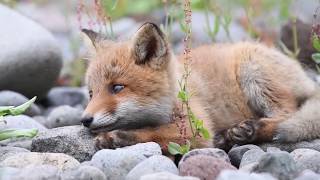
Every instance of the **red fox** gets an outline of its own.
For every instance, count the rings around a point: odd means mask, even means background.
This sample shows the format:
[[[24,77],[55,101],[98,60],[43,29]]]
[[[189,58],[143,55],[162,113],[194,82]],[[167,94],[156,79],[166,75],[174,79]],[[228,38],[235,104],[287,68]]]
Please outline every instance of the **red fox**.
[[[241,42],[233,44],[222,44],[202,46],[191,51],[192,60],[191,65],[192,72],[189,81],[189,92],[195,92],[190,101],[191,108],[196,116],[203,121],[206,128],[211,132],[212,136],[211,140],[198,139],[197,144],[192,148],[216,147],[228,150],[235,144],[257,143],[271,141],[292,142],[320,137],[320,94],[317,85],[307,76],[298,62],[284,55],[276,50],[257,43],[249,42]],[[179,89],[178,82],[183,72],[183,56],[175,57],[163,32],[154,23],[145,23],[136,33],[133,38],[125,42],[114,42],[106,39],[101,35],[89,30],[82,30],[86,36],[92,55],[86,74],[86,80],[91,99],[85,110],[82,121],[93,133],[97,133],[97,147],[102,148],[115,148],[143,142],[153,141],[159,143],[165,153],[167,150],[167,146],[170,141],[179,143],[183,142],[178,126],[180,121],[176,122],[173,117],[174,110],[180,105],[177,96]],[[191,138],[191,132],[187,127],[186,137]]]

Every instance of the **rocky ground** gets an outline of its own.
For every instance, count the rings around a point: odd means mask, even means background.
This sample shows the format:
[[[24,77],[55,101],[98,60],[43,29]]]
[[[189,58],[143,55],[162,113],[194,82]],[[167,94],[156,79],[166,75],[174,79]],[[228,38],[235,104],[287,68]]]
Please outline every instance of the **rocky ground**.
[[[93,137],[86,128],[80,125],[67,126],[63,123],[66,118],[74,119],[73,124],[79,124],[75,117],[79,117],[76,113],[67,115],[58,109],[65,109],[77,112],[82,110],[63,105],[52,109],[47,117],[36,116],[32,118],[25,115],[6,118],[8,125],[0,125],[0,129],[8,127],[29,128],[35,127],[40,129],[39,135],[32,139],[14,139],[1,142],[0,153],[0,174],[2,180],[17,179],[69,179],[79,180],[94,179],[99,179],[103,180],[112,179],[139,180],[177,180],[209,179],[226,180],[271,180],[275,179],[284,180],[312,180],[320,179],[320,140],[290,144],[277,144],[273,143],[258,145],[245,145],[232,148],[228,153],[216,148],[196,149],[191,151],[183,156],[177,165],[168,157],[163,156],[159,145],[153,142],[143,143],[113,150],[109,149],[97,150],[94,145]],[[46,119],[39,122],[36,119]],[[51,117],[54,112],[55,118]]]
[[[24,3],[17,5],[17,10],[40,23],[41,25],[0,4],[0,90],[0,106],[20,105],[37,94],[39,100],[36,104],[32,105],[24,115],[4,117],[7,123],[0,124],[0,130],[11,128],[36,128],[40,131],[34,139],[20,138],[0,141],[0,180],[7,180],[38,180],[42,179],[85,180],[89,179],[106,180],[120,179],[131,180],[194,180],[199,179],[236,180],[316,180],[320,179],[320,138],[312,141],[287,144],[272,143],[257,145],[247,145],[235,147],[228,152],[215,148],[199,149],[193,150],[183,156],[177,164],[167,157],[163,156],[159,145],[153,142],[144,143],[113,150],[109,149],[97,150],[94,145],[93,136],[80,123],[81,115],[88,101],[88,95],[85,87],[53,87],[66,60],[70,62],[70,47],[66,42],[75,31],[79,31],[76,21],[76,13],[71,15],[69,24],[64,21],[60,14],[55,11],[55,6],[48,5],[46,12]],[[118,36],[129,36],[142,24],[133,18],[123,18],[114,22],[115,31]],[[203,32],[204,14],[200,12],[193,12],[193,22],[197,22],[193,27],[193,40],[198,43],[208,43],[209,36]],[[231,26],[231,34],[234,41],[244,40],[250,37],[236,20]],[[178,24],[173,24],[173,31],[174,36],[172,40],[173,46],[177,52],[181,51],[183,34]],[[283,35],[290,34],[288,24],[283,29],[279,27],[276,31],[281,32],[285,44],[291,41]],[[301,46],[303,52],[309,52],[301,55],[301,62],[307,59],[313,51],[308,46]],[[161,22],[165,14],[155,11],[149,16],[152,20]],[[299,26],[298,30],[302,38],[308,37],[308,31]],[[217,37],[217,41],[223,42],[227,40],[226,34],[220,32]],[[300,15],[301,19],[310,24],[305,15],[311,11],[305,10],[307,13]],[[320,82],[320,78],[311,70],[309,75]],[[209,19],[214,19],[213,15],[209,15]],[[304,43],[304,38],[298,41]],[[304,23],[301,27],[308,27]],[[51,24],[48,19],[52,20]]]

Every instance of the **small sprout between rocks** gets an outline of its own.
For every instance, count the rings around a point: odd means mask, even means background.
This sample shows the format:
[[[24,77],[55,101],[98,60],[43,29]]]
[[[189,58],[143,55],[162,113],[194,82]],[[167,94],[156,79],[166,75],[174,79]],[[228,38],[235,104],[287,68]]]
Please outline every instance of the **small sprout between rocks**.
[[[168,146],[168,150],[171,155],[183,155],[190,151],[190,147],[191,147],[190,141],[186,141],[188,142],[184,145],[180,145],[176,143],[172,142],[170,142]]]
[[[0,131],[0,141],[11,138],[27,137],[31,138],[35,136],[36,134],[37,136],[38,130],[34,128],[35,129],[9,129]]]
[[[15,116],[23,113],[35,102],[36,98],[37,97],[34,97],[25,103],[16,107],[12,106],[0,106],[0,122],[2,122],[6,123],[4,119],[4,116],[11,115]],[[0,131],[0,141],[11,138],[26,137],[32,138],[33,137],[38,133],[38,130],[36,129],[6,129]]]
[[[13,115],[13,116],[22,114],[23,113],[35,102],[36,98],[37,97],[34,97],[25,103],[16,107],[12,106],[0,106],[0,116]]]

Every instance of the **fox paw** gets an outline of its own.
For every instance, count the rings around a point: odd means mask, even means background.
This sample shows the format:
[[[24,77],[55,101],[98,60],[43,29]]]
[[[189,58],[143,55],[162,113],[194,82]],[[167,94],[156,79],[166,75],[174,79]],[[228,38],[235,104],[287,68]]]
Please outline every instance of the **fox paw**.
[[[256,122],[253,120],[249,120],[242,122],[227,130],[226,135],[226,137],[227,139],[235,144],[242,145],[254,141],[255,135],[256,130],[255,127]]]
[[[133,133],[128,132],[119,130],[115,130],[110,132],[104,133],[99,134],[95,139],[95,145],[97,149],[113,149],[131,145],[135,144],[135,137]]]
[[[227,151],[230,150],[233,146],[237,145],[241,145],[252,142],[255,140],[257,123],[255,120],[248,120],[235,125],[235,126],[225,130],[219,132],[215,134],[214,139],[215,148],[216,147]]]
[[[217,148],[225,150],[227,152],[233,147],[233,143],[228,139],[227,140],[226,132],[227,134],[227,130],[222,130],[224,131],[221,131],[217,133],[215,133],[214,138],[214,147]]]
[[[101,133],[97,135],[94,140],[95,145],[96,149],[100,150],[101,149],[109,149],[111,147],[111,143],[112,141],[108,135],[106,134],[108,133]]]

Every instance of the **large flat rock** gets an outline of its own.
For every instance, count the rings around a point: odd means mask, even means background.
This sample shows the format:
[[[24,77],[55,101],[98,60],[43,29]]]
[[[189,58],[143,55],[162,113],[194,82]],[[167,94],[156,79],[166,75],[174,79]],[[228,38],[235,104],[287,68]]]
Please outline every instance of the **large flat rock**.
[[[53,37],[51,33],[33,21],[6,7],[7,6],[0,5],[0,64],[0,90],[12,90],[23,94],[29,97],[38,96],[44,96],[53,85],[59,75],[62,65],[61,52],[58,44]]]

